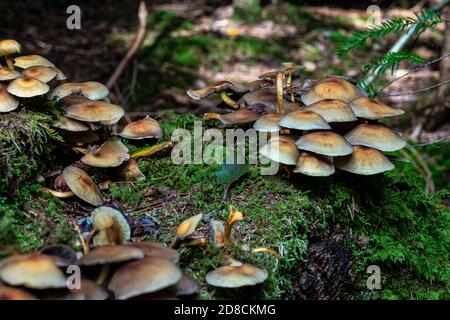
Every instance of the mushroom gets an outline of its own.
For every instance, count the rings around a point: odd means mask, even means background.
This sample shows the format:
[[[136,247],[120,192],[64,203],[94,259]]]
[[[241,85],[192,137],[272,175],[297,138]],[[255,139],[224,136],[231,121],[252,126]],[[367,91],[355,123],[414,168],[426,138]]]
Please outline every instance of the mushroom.
[[[195,100],[199,100],[209,96],[214,93],[220,93],[222,100],[229,106],[237,110],[238,106],[236,101],[232,100],[227,94],[227,92],[235,92],[239,91],[234,85],[234,84],[228,81],[218,81],[214,82],[203,88],[195,90],[188,90],[187,92],[188,96]]]
[[[28,98],[42,95],[47,93],[50,89],[48,85],[36,79],[28,77],[21,77],[23,78],[18,78],[9,83],[7,87],[7,91],[13,95],[19,97],[24,98]]]
[[[135,140],[148,139],[153,138],[158,139],[162,137],[164,133],[160,123],[156,120],[149,117],[140,120],[134,121],[125,126],[119,135],[120,136],[127,139]]]
[[[134,158],[131,158],[123,164],[120,169],[120,175],[127,181],[136,181],[145,180],[145,176],[141,171],[139,167],[138,161]]]
[[[199,290],[199,286],[192,277],[188,276],[188,275],[183,273],[181,278],[176,284],[169,287],[166,290],[176,296],[190,296],[194,294]]]
[[[84,124],[76,120],[68,118],[63,116],[56,122],[52,125],[53,127],[64,130],[72,132],[84,132],[89,130],[90,128]]]
[[[22,74],[18,71],[10,69],[2,68],[0,66],[0,81],[7,81],[14,80],[14,79],[22,77]]]
[[[110,294],[105,288],[99,285],[94,281],[87,279],[81,279],[80,284],[80,289],[71,289],[69,293],[65,295],[64,299],[67,300],[105,300],[109,298]]]
[[[233,264],[225,266],[220,267],[215,270],[211,271],[206,274],[206,280],[208,284],[216,287],[229,288],[237,288],[247,286],[252,286],[263,282],[267,279],[268,275],[266,270],[257,267],[250,264],[243,264],[239,262],[234,262]]]
[[[223,235],[224,243],[224,245],[228,245],[232,243],[231,238],[231,232],[235,223],[236,223],[243,220],[243,216],[242,212],[234,208],[234,207],[230,206],[230,211],[229,215],[225,224]]]
[[[330,125],[326,122],[324,118],[319,114],[309,110],[299,110],[287,114],[280,119],[279,125],[285,128],[300,130],[314,130],[331,129]]]
[[[36,300],[38,299],[26,291],[16,288],[15,288],[4,286],[0,286],[0,301],[3,300]]]
[[[134,260],[141,259],[145,256],[143,251],[139,249],[124,245],[106,245],[97,247],[79,259],[77,263],[81,266],[91,266],[106,265]]]
[[[351,83],[341,78],[337,77],[331,77],[322,80],[312,85],[306,93],[301,96],[302,102],[307,106],[324,99],[337,99],[341,100],[345,102],[349,102],[354,99],[362,95],[360,91]]]
[[[95,206],[99,206],[103,204],[103,199],[101,194],[98,188],[94,182],[91,178],[86,172],[79,168],[73,166],[69,166],[63,170],[62,174],[65,181],[67,185],[74,194],[83,200],[90,204]]]
[[[263,132],[279,132],[281,129],[279,122],[284,115],[279,113],[272,113],[261,116],[254,124],[253,127],[256,131]]]
[[[115,123],[119,121],[124,114],[124,110],[119,106],[112,104],[104,102],[98,101],[87,101],[72,105],[66,108],[67,117],[82,121],[89,122],[108,122],[108,124]]]
[[[108,88],[104,85],[98,82],[88,81],[90,82],[78,83],[67,83],[60,85],[54,89],[51,94],[51,98],[57,98],[58,100],[67,96],[80,94],[86,97],[91,100],[100,100],[105,98],[108,96],[109,92]]]
[[[276,162],[288,165],[295,165],[299,156],[299,151],[293,139],[287,138],[284,136],[277,137],[272,137],[265,145],[260,148],[259,152],[264,156]]]
[[[40,250],[39,249],[39,253],[44,254],[48,256],[61,258],[66,261],[70,264],[75,264],[75,263],[77,259],[77,252],[75,251],[70,247],[66,245],[57,244],[55,245],[50,245],[46,246]]]
[[[326,122],[347,122],[356,121],[357,119],[351,108],[348,104],[341,100],[333,99],[326,99],[313,103],[305,108],[318,114],[324,118]]]
[[[249,92],[243,95],[244,102],[251,108],[256,109],[262,109],[268,113],[273,112],[278,109],[277,94],[277,90],[274,88],[265,88]],[[285,113],[289,113],[298,110],[300,107],[298,103],[294,102],[284,101],[284,109]]]
[[[68,79],[67,78],[65,74],[58,68],[54,67],[53,69],[56,71],[56,75],[55,79],[59,81],[63,81]]]
[[[20,44],[16,41],[12,39],[3,39],[5,40],[0,40],[0,57],[4,57],[6,61],[7,65],[10,70],[14,70],[14,66],[9,56],[16,53],[20,53],[22,49]]]
[[[146,257],[150,258],[154,257],[158,257],[166,259],[176,264],[179,260],[180,256],[178,251],[163,245],[155,242],[145,241],[139,242],[131,242],[126,245],[137,248],[143,251]]]
[[[80,95],[71,95],[60,99],[59,102],[62,107],[66,108],[72,105],[77,104],[88,101],[90,101],[89,99],[84,96]]]
[[[331,132],[315,132],[309,133],[301,137],[296,143],[297,147],[302,150],[313,152],[319,154],[330,156],[342,156],[347,155],[352,153],[353,151],[352,145],[344,138],[338,134]]]
[[[93,239],[94,245],[100,246],[104,245],[115,244],[122,244],[130,239],[131,232],[130,227],[127,221],[121,212],[113,208],[105,206],[103,206],[94,210],[91,215],[92,219],[93,226],[97,232]]]
[[[260,113],[252,109],[246,108],[245,107],[233,112],[225,114],[213,113],[205,113],[203,120],[217,120],[221,121],[224,125],[237,124],[242,124],[255,122],[260,116]]]
[[[23,71],[23,75],[27,77],[33,78],[41,81],[42,82],[46,83],[54,79],[57,75],[57,71],[53,68],[51,67],[35,66],[26,69]]]
[[[345,137],[352,145],[360,145],[369,147],[377,149],[386,152],[400,150],[406,146],[406,141],[402,139],[400,135],[391,129],[384,125],[380,124],[360,124],[355,128],[351,131],[346,134]]]
[[[14,58],[14,66],[24,69],[36,66],[53,67],[55,67],[55,65],[47,59],[39,55],[25,55],[27,56],[22,56]]]
[[[128,148],[116,137],[112,137],[98,148],[97,150],[89,152],[81,158],[81,162],[90,166],[97,167],[105,168],[116,167],[120,165],[125,161],[129,160],[130,156],[128,152]]]
[[[334,166],[332,162],[328,157],[321,155],[315,154],[308,152],[302,152],[299,157],[297,161],[295,169],[292,171],[295,173],[301,173],[310,176],[329,176],[334,174],[335,170]]]
[[[224,222],[212,219],[210,221],[210,232],[211,240],[215,247],[220,247],[224,246],[224,227],[225,229]]]
[[[346,171],[362,175],[371,175],[391,170],[395,167],[384,154],[375,149],[363,146],[354,146],[352,154],[344,157],[339,157],[335,158],[335,166],[340,169]]]
[[[191,217],[183,221],[178,227],[176,231],[176,236],[174,241],[174,245],[181,241],[185,240],[193,234],[198,224],[202,219],[203,215],[202,214],[198,214],[196,215]]]
[[[7,86],[4,84],[0,84],[0,113],[3,112],[9,112],[15,110],[19,106],[19,102],[7,91]]]
[[[42,254],[32,253],[32,254],[16,256],[12,256],[5,259],[0,266],[0,280],[11,286],[23,286],[28,288],[37,289],[60,288],[66,288],[66,279],[62,271],[60,270],[51,257]]]
[[[351,101],[349,104],[352,109],[354,113],[357,117],[369,119],[374,120],[385,118],[398,116],[404,114],[404,110],[392,108],[384,104],[366,97],[360,97]]]

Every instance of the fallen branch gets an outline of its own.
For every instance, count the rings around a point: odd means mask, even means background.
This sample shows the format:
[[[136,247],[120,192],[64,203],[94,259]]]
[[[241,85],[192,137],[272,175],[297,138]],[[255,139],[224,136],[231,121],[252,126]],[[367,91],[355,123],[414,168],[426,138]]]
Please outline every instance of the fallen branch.
[[[438,87],[447,83],[450,83],[450,79],[448,79],[444,81],[429,87],[424,88],[417,90],[407,92],[399,93],[382,93],[379,95],[388,96],[398,96],[411,95],[419,93],[427,92]]]

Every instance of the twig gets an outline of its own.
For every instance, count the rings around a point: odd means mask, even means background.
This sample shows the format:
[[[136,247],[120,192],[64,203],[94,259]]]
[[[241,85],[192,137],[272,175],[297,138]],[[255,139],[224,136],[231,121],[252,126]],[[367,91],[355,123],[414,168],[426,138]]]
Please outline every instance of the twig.
[[[148,13],[145,1],[141,1],[139,5],[138,16],[139,21],[139,25],[138,29],[133,45],[121,61],[112,75],[108,81],[106,85],[108,88],[112,88],[119,78],[132,57],[134,56],[141,46],[145,38],[146,33],[147,29],[147,21]]]
[[[450,136],[449,136],[436,140],[432,141],[418,144],[413,145],[413,147],[422,147],[438,143],[445,141],[449,141],[450,140]]]
[[[382,96],[398,96],[411,95],[430,91],[435,88],[447,83],[450,83],[450,79],[448,79],[444,81],[429,87],[424,88],[417,90],[407,92],[399,93],[381,93]]]

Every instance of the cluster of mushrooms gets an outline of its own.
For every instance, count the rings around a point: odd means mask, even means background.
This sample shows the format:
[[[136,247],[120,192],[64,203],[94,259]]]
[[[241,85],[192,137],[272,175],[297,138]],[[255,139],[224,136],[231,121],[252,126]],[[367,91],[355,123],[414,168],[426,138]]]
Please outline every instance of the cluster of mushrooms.
[[[240,125],[253,124],[255,130],[270,135],[268,142],[259,148],[260,154],[283,165],[294,166],[293,172],[311,176],[329,176],[335,173],[335,168],[360,175],[373,175],[393,169],[394,165],[384,153],[402,149],[407,144],[401,135],[378,121],[384,119],[402,115],[404,111],[393,108],[367,97],[355,86],[344,78],[335,76],[318,81],[304,81],[303,83],[292,81],[292,74],[300,68],[286,62],[280,69],[266,73],[246,86],[238,86],[228,81],[218,81],[198,90],[190,90],[186,93],[194,100],[203,99],[214,93],[220,93],[222,101],[219,106],[226,106],[235,110],[227,114],[211,113],[204,113],[204,120],[219,120],[225,125]]]

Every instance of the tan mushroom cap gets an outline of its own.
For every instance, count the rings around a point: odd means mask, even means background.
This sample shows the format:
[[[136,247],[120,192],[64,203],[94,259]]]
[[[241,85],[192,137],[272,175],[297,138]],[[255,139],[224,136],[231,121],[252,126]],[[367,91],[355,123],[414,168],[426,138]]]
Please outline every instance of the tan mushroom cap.
[[[345,102],[349,102],[354,99],[362,95],[360,91],[351,83],[341,78],[335,77],[331,77],[322,80],[312,85],[312,86],[307,93],[303,94],[301,98],[303,103],[307,106],[324,99],[336,99],[341,100]]]
[[[100,246],[104,245],[115,244],[122,244],[129,240],[131,235],[131,230],[129,225],[127,221],[120,211],[110,207],[103,206],[94,210],[91,215],[92,219],[93,226],[98,231],[93,240],[94,245]]]
[[[0,81],[7,81],[16,79],[22,77],[22,74],[18,71],[5,68],[0,68]]]
[[[399,116],[405,113],[404,110],[399,109],[395,109],[375,100],[370,99],[366,97],[359,97],[350,102],[349,104],[352,109],[354,113],[357,117],[375,120],[392,117]]]
[[[65,296],[65,300],[106,300],[109,296],[109,292],[103,287],[99,285],[94,281],[86,279],[81,279],[80,284],[80,289],[73,289]]]
[[[108,287],[115,295],[116,299],[122,300],[148,293],[152,293],[176,284],[182,277],[182,273],[178,266],[168,260],[155,257],[153,257],[129,263],[119,268],[114,274]]]
[[[79,104],[90,100],[84,96],[80,95],[70,95],[72,96],[67,96],[63,98],[60,99],[59,102],[62,107],[66,108],[72,105]]]
[[[91,122],[116,121],[117,122],[124,114],[124,110],[119,106],[112,104],[104,102],[98,101],[88,101],[72,105],[66,108],[67,117],[82,121]]]
[[[189,296],[195,294],[199,289],[200,288],[193,278],[188,275],[183,273],[181,279],[174,285],[166,289],[170,292],[176,296]]]
[[[136,140],[150,138],[154,138],[158,139],[162,137],[164,133],[163,129],[158,121],[149,117],[132,122],[125,126],[122,131],[119,135],[120,136],[127,139],[132,139]]]
[[[65,181],[67,185],[73,193],[83,200],[90,204],[95,206],[99,206],[103,204],[103,199],[99,189],[90,176],[86,172],[79,168],[73,166],[69,166],[64,169],[62,173]]]
[[[406,141],[396,132],[384,125],[380,124],[361,124],[346,134],[345,137],[352,145],[361,145],[377,149],[381,151],[389,152],[399,150],[406,146]]]
[[[36,300],[38,299],[26,291],[16,288],[8,287],[4,286],[0,286],[0,301],[5,300]]]
[[[15,40],[11,39],[3,39],[5,40],[0,40],[0,56],[10,55],[16,53],[20,53],[22,49],[21,45]]]
[[[319,114],[309,110],[299,110],[287,114],[279,121],[279,125],[283,127],[292,129],[301,130],[312,130],[331,129],[330,125],[326,122],[324,118]]]
[[[267,144],[261,147],[259,151],[262,155],[270,159],[279,163],[290,165],[295,165],[299,155],[299,151],[295,143],[282,138],[278,138],[274,139],[270,139]]]
[[[330,156],[342,156],[350,154],[353,152],[353,148],[351,144],[343,137],[333,132],[313,132],[305,135],[300,138],[296,143],[296,144],[299,149],[308,151],[319,154]]]
[[[55,65],[47,59],[39,55],[25,55],[27,56],[22,56],[14,58],[14,66],[24,69],[35,66],[54,67],[55,67]]]
[[[128,151],[128,149],[117,137],[113,137],[100,146],[95,152],[90,152],[81,158],[81,162],[82,162],[90,166],[104,168],[117,167],[130,158]]]
[[[145,176],[141,171],[139,167],[138,161],[134,158],[131,158],[123,164],[120,169],[120,175],[127,181],[135,181],[144,180]]]
[[[7,92],[7,86],[4,84],[0,84],[0,113],[3,112],[9,112],[15,110],[19,105],[19,101],[14,98],[11,94]]]
[[[281,128],[279,124],[279,122],[284,115],[279,113],[272,113],[261,116],[254,124],[253,127],[256,131],[265,132],[277,132],[281,130]]]
[[[236,111],[224,114],[210,113],[205,113],[204,118],[206,120],[212,119],[216,119],[220,121],[225,125],[238,124],[244,124],[254,122],[259,118],[261,114],[255,110],[244,107]]]
[[[296,167],[293,172],[297,173],[301,173],[310,176],[329,176],[335,173],[335,168],[332,162],[328,157],[321,155],[311,153],[307,152],[302,152],[297,160]]]
[[[108,88],[104,85],[98,82],[88,81],[89,82],[77,83],[67,83],[60,85],[54,89],[51,95],[51,99],[57,97],[58,100],[67,96],[80,94],[86,97],[91,100],[100,100],[105,98],[108,96],[109,92]]]
[[[314,112],[320,115],[328,122],[345,122],[356,121],[357,119],[350,106],[345,102],[341,100],[333,99],[325,99],[309,105],[306,109]]]
[[[243,99],[248,106],[255,108],[259,108],[260,104],[267,107],[263,108],[266,112],[274,112],[278,106],[276,88],[263,88],[261,89],[246,93],[243,97]],[[288,101],[284,101],[284,107],[285,113],[289,113],[300,109],[299,103]]]
[[[46,83],[54,79],[57,75],[57,71],[53,68],[52,67],[34,66],[35,67],[31,67],[24,70],[23,73],[25,76],[37,79],[45,83]]]
[[[183,239],[192,235],[200,221],[202,220],[203,216],[202,214],[198,214],[196,215],[191,217],[185,220],[177,227],[176,234],[177,238]]]
[[[139,249],[143,251],[146,257],[150,258],[154,257],[158,257],[166,259],[176,264],[179,262],[180,255],[179,255],[178,251],[158,243],[149,241],[143,241],[139,242],[133,242],[126,244]]]
[[[89,130],[90,128],[84,124],[76,120],[65,117],[61,117],[58,121],[53,124],[53,127],[60,129],[65,130],[72,132],[84,132]]]
[[[45,94],[49,91],[50,87],[46,84],[36,79],[28,77],[21,77],[23,78],[18,78],[12,81],[7,87],[7,91],[13,95],[18,97],[27,98],[38,96]]]
[[[58,68],[54,67],[56,68],[52,68],[56,71],[56,75],[55,79],[59,81],[62,81],[67,80],[67,76],[65,75],[63,71]]]
[[[252,286],[263,282],[267,279],[268,275],[266,270],[257,267],[249,264],[239,264],[235,265],[223,266],[215,270],[211,271],[206,274],[206,280],[208,284],[216,287],[231,288],[236,288],[246,286]]]
[[[219,93],[223,91],[231,90],[232,91],[236,91],[236,88],[233,83],[232,83],[228,81],[218,81],[210,84],[205,87],[195,90],[188,90],[187,93],[188,96],[195,100],[199,100],[204,98],[214,93]]]
[[[142,259],[145,256],[143,251],[139,249],[124,245],[106,245],[97,247],[82,257],[78,261],[78,265],[83,266],[88,266],[103,265],[124,262],[132,260]]]
[[[22,286],[35,289],[62,288],[66,288],[66,279],[62,271],[57,266],[52,258],[45,255],[33,253],[28,255],[14,256],[5,259],[0,266],[0,279],[8,285],[17,286]]]
[[[346,171],[362,175],[370,175],[380,173],[391,170],[395,167],[383,153],[375,149],[363,146],[354,146],[354,150],[352,154],[344,157],[339,157],[335,158],[335,166],[340,169]]]

